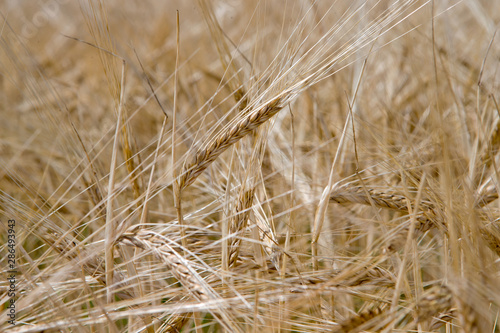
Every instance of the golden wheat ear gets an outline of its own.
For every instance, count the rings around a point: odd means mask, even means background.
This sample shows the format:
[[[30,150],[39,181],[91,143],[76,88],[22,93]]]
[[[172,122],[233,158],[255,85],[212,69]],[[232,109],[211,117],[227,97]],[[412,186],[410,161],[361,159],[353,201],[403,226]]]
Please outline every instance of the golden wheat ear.
[[[253,204],[253,199],[255,188],[247,191],[242,191],[240,196],[238,199],[237,206],[234,213],[234,216],[231,220],[229,226],[229,232],[233,235],[229,243],[229,253],[228,258],[229,266],[235,265],[239,254],[241,242],[241,234],[244,230],[246,228],[250,213],[250,209]]]
[[[205,288],[203,279],[197,275],[196,270],[192,268],[188,261],[184,258],[168,244],[164,237],[152,231],[143,230],[134,226],[132,229],[122,234],[118,241],[123,244],[136,247],[153,252],[153,254],[162,260],[170,269],[176,278],[184,285],[188,292],[198,299],[208,299],[207,293],[209,291]]]
[[[279,112],[282,108],[279,97],[270,101],[251,109],[248,114],[231,127],[229,130],[222,133],[212,141],[208,147],[204,148],[197,152],[191,162],[187,163],[182,169],[179,184],[181,189],[185,188],[192,184],[201,173],[226,150],[231,146],[253,131],[258,128]]]

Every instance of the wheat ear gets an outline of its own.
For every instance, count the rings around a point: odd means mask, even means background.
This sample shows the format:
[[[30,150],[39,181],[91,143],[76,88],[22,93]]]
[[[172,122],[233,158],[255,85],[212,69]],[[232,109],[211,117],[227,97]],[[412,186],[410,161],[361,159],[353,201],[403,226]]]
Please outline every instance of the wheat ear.
[[[408,213],[408,207],[413,205],[405,196],[372,189],[366,189],[360,186],[352,186],[349,183],[336,189],[331,193],[330,200],[340,204],[351,203],[357,203],[367,205],[374,205],[379,208],[390,209]],[[429,230],[432,226],[436,224],[437,211],[434,205],[428,201],[424,200],[419,203],[421,210],[416,218],[417,224],[416,229],[423,232]],[[500,255],[500,228],[494,223],[480,228],[482,238],[491,250]],[[476,200],[476,208],[480,208],[499,198],[495,185],[491,185],[485,186],[480,190]],[[446,227],[442,222],[438,225],[446,232]]]
[[[251,132],[256,129],[267,121],[282,109],[281,98],[275,98],[270,101],[258,107],[236,123],[228,130],[218,136],[209,146],[198,151],[192,161],[184,166],[182,170],[179,182],[179,186],[181,190],[192,184],[196,179],[212,162],[232,145],[240,140]]]
[[[352,186],[348,184],[334,190],[330,196],[330,200],[340,204],[347,203],[357,203],[366,205],[370,205],[374,204],[376,207],[390,209],[399,211],[408,212],[408,208],[413,206],[411,202],[405,196],[398,194],[379,191],[369,188],[365,188],[361,186]],[[424,211],[430,211],[434,210],[434,205],[429,201],[422,200],[424,201],[419,202],[419,207]]]
[[[206,289],[201,284],[202,278],[198,276],[198,275],[190,263],[173,249],[161,235],[149,230],[139,230],[137,226],[133,226],[119,238],[118,242],[128,245],[134,246],[142,249],[151,251],[160,259],[165,263],[172,272],[175,277],[197,300],[208,299]]]
[[[451,290],[444,285],[440,286],[435,286],[430,289],[425,296],[422,297],[415,306],[417,323],[422,323],[430,320],[430,327],[432,330],[436,330],[450,320],[449,317],[452,312],[453,300],[453,295]],[[433,318],[441,318],[441,320],[436,320]]]
[[[464,300],[457,296],[455,299],[457,306],[457,310],[459,321],[461,325],[459,332],[468,333],[477,333],[484,332],[476,309],[475,309],[469,304]]]
[[[385,209],[389,209],[407,213],[409,213],[409,208],[415,205],[405,196],[398,194],[376,190],[359,186],[354,186],[350,184],[347,184],[335,189],[330,196],[330,200],[340,204],[351,203],[355,203],[372,206]],[[437,211],[434,205],[429,201],[423,200],[418,203],[420,208],[416,218],[417,224],[416,229],[423,232],[429,230],[432,226],[436,224]],[[445,227],[442,223],[438,226],[445,228]]]
[[[373,327],[374,326],[373,321],[383,313],[382,309],[376,306],[375,308],[363,311],[353,316],[348,318],[341,322],[339,327],[333,331],[337,333],[358,332],[364,331]]]
[[[480,228],[480,232],[483,239],[491,250],[497,254],[499,257],[500,255],[500,224],[498,224],[498,220],[495,221],[487,225]]]
[[[151,230],[139,229],[137,225],[130,228],[117,240],[119,242],[146,250],[152,251],[154,255],[164,262],[172,272],[174,276],[190,293],[193,297],[199,301],[204,301],[216,299],[216,295],[207,282],[200,276],[191,263],[180,254],[170,245],[167,238]],[[222,311],[219,313],[210,312],[227,331],[238,331],[234,325],[235,320]],[[175,329],[182,327],[184,314],[177,314],[169,322],[173,324],[169,326],[170,331],[175,332]]]
[[[238,235],[240,233],[246,228],[247,224],[250,214],[250,210],[249,210],[253,203],[254,189],[246,191],[242,191],[238,200],[237,206],[235,212],[235,216],[231,219],[230,226],[230,233],[233,235],[230,241],[229,248],[229,265],[231,266],[235,264],[237,260],[239,254],[241,239]]]

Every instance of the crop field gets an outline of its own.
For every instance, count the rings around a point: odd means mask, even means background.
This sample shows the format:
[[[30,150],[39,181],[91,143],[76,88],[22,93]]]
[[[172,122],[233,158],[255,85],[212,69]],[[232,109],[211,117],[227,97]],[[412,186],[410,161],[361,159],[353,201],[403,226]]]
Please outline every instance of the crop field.
[[[0,0],[0,332],[191,332],[195,333],[342,332],[500,332],[500,32],[500,1],[476,0],[177,0],[120,1],[116,0]]]

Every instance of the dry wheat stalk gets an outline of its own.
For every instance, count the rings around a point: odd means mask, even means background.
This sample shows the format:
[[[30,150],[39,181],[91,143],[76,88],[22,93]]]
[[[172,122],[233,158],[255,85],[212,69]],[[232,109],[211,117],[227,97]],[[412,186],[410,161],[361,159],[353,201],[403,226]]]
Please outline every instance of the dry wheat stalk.
[[[240,196],[238,199],[237,204],[233,218],[231,219],[229,229],[231,234],[236,236],[231,236],[229,247],[229,265],[231,266],[235,264],[238,258],[240,247],[241,242],[241,238],[238,234],[242,232],[246,227],[250,214],[250,208],[253,203],[254,191],[255,189],[245,191],[241,191]]]
[[[480,209],[486,206],[499,198],[497,187],[494,182],[493,177],[489,177],[491,178],[479,188],[476,195],[475,204],[475,208]],[[480,226],[480,233],[486,243],[491,250],[500,256],[500,228],[498,223],[499,221],[498,219],[492,222],[491,222],[484,226]]]
[[[198,151],[192,161],[184,166],[182,170],[179,182],[179,186],[181,190],[192,184],[196,179],[212,162],[232,145],[263,124],[282,109],[281,98],[275,98],[251,111],[229,129],[213,140],[209,146]]]
[[[232,93],[235,100],[238,105],[240,111],[245,110],[248,103],[245,89],[242,83],[241,73],[236,66],[236,62],[232,55],[225,38],[224,33],[219,23],[212,7],[208,4],[206,0],[199,0],[198,3],[204,15],[203,15],[211,34],[213,42],[214,42],[218,52],[220,61],[224,69],[224,71],[229,78],[227,81],[227,86]],[[224,81],[224,78],[215,77],[219,81]]]

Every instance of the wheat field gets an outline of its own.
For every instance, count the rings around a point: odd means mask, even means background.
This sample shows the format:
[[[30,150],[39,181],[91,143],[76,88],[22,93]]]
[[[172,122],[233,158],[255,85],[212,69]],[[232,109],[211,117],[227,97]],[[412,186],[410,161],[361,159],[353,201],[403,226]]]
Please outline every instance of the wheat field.
[[[500,151],[500,35],[500,1],[474,0],[427,1],[423,0],[302,0],[147,0],[143,1],[93,0],[0,1],[0,245],[2,276],[0,283],[0,332],[456,332],[500,332],[500,202],[498,198]]]

